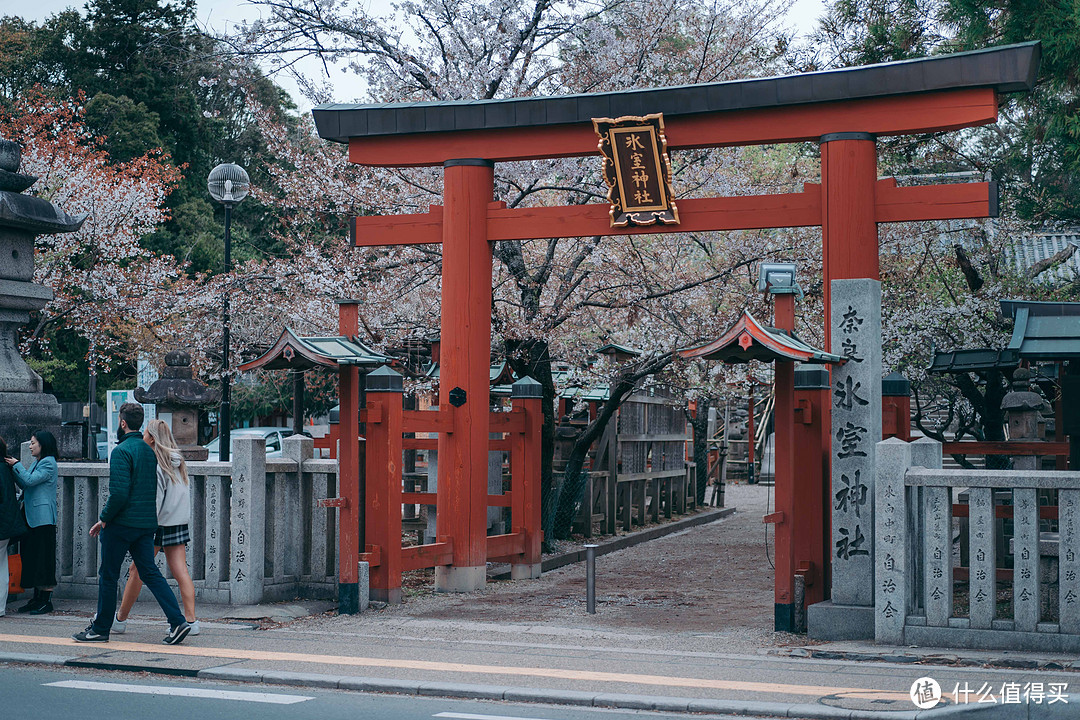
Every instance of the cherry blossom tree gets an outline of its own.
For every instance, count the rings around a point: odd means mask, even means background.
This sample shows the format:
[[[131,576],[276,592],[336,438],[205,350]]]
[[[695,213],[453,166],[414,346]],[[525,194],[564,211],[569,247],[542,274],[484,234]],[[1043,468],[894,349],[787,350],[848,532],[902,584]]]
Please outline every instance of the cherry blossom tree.
[[[163,203],[181,176],[162,152],[153,151],[124,163],[114,163],[85,125],[83,97],[59,101],[37,91],[21,98],[12,111],[0,117],[0,134],[23,145],[22,172],[39,177],[28,192],[57,204],[71,214],[87,213],[89,217],[77,233],[39,236],[36,249],[35,281],[53,289],[54,298],[39,315],[26,340],[31,345],[42,341],[50,325],[65,324],[89,340],[97,362],[103,366],[132,360],[134,341],[163,322],[176,304],[170,297],[188,292],[192,284],[172,257],[155,255],[140,246],[140,240],[169,218]]]
[[[376,18],[356,4],[311,0],[256,0],[269,14],[232,41],[238,51],[275,58],[286,65],[303,56],[318,56],[328,63],[345,63],[366,80],[368,102],[509,97],[717,81],[764,74],[773,69],[779,35],[775,24],[787,3],[762,0],[753,3],[628,0],[559,4],[544,0],[421,0],[400,4],[394,17]],[[759,259],[789,252],[798,233],[743,232],[722,234],[544,239],[496,244],[494,339],[518,374],[533,376],[544,386],[544,485],[551,508],[550,460],[553,446],[555,388],[551,357],[567,359],[575,370],[571,382],[602,380],[603,365],[589,364],[595,347],[611,340],[645,348],[642,368],[663,369],[675,349],[717,333],[742,310],[744,293],[726,299],[722,289]],[[361,297],[372,341],[412,333],[425,335],[437,328],[441,255],[438,246],[346,250],[344,219],[351,214],[421,212],[441,197],[441,175],[429,169],[375,170],[347,166],[343,151],[278,128],[265,116],[265,129],[274,158],[266,169],[275,184],[261,196],[281,215],[280,232],[296,251],[288,263],[308,269],[293,277],[294,288],[316,291],[312,303],[327,325],[330,293]],[[783,188],[798,182],[804,161],[789,149],[726,149],[673,153],[674,181],[679,196],[729,195]],[[606,193],[595,157],[499,164],[495,196],[510,207],[603,202]],[[328,99],[314,80],[308,84],[314,99]],[[577,487],[570,487],[563,504],[576,503]],[[613,383],[630,393],[643,376],[629,383]]]

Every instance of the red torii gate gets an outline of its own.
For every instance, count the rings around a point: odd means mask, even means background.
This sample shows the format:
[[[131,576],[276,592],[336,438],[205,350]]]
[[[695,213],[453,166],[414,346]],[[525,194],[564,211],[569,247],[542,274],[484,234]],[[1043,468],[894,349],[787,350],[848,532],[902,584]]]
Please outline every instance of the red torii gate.
[[[985,217],[996,214],[996,187],[992,182],[899,188],[894,179],[878,179],[875,137],[951,130],[996,122],[999,93],[1031,90],[1041,53],[1037,42],[973,52],[800,75],[659,89],[558,97],[381,105],[325,105],[312,110],[321,137],[349,144],[349,160],[372,167],[444,166],[444,203],[425,214],[355,218],[351,241],[359,246],[443,243],[441,408],[454,407],[449,432],[439,434],[439,488],[450,492],[438,509],[438,534],[452,539],[452,564],[436,568],[436,589],[469,591],[485,584],[489,378],[493,241],[628,234],[822,226],[827,318],[831,279],[879,278],[877,223]],[[612,228],[606,204],[512,209],[494,200],[493,163],[598,154],[592,118],[664,113],[668,150],[806,141],[821,143],[821,184],[806,184],[801,193],[678,200],[680,225]],[[355,523],[359,509],[357,466],[342,450],[343,527]],[[339,583],[355,588],[357,543],[342,544]],[[777,568],[777,603],[791,602],[788,584],[795,568]],[[341,418],[356,417],[356,392],[345,383],[342,388]],[[777,478],[777,499],[792,492],[791,481]],[[781,522],[776,536],[791,531]]]

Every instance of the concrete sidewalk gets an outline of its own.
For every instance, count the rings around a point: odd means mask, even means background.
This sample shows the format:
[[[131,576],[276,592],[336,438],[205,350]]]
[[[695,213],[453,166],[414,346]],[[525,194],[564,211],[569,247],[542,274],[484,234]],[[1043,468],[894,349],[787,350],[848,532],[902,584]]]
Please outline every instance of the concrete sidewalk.
[[[62,666],[97,670],[142,671],[175,676],[306,687],[678,712],[797,718],[866,720],[967,717],[983,720],[1063,719],[1078,717],[1076,703],[1047,705],[950,704],[927,711],[916,711],[908,695],[914,679],[926,676],[938,679],[946,695],[957,685],[998,687],[1006,683],[1063,683],[1080,688],[1080,675],[1057,671],[974,667],[929,667],[873,661],[782,656],[769,648],[755,654],[725,653],[723,636],[710,633],[634,633],[551,625],[433,621],[384,615],[382,620],[343,633],[343,626],[356,619],[317,614],[290,621],[290,616],[321,611],[326,605],[297,603],[249,610],[247,619],[234,619],[234,609],[205,606],[203,632],[174,647],[160,645],[165,622],[152,614],[134,615],[125,635],[113,635],[108,644],[77,644],[69,638],[90,619],[87,609],[66,608],[51,616],[0,618],[0,662]]]
[[[93,610],[91,601],[58,599],[56,614],[32,618],[13,613],[0,620],[0,662],[49,664],[102,671],[129,670],[221,680],[372,691],[730,715],[861,720],[962,717],[990,720],[1065,720],[1080,717],[1080,679],[1073,658],[1022,657],[1017,653],[936,652],[853,643],[809,643],[805,637],[773,632],[760,618],[771,617],[771,576],[760,568],[764,557],[761,511],[768,507],[767,489],[733,487],[741,513],[642,544],[614,548],[598,562],[598,614],[584,613],[584,565],[570,565],[547,572],[538,580],[491,583],[484,591],[453,596],[431,593],[425,582],[406,593],[406,603],[351,616],[336,616],[331,602],[300,602],[248,607],[198,605],[204,632],[175,647],[160,645],[166,626],[154,601],[136,604],[127,632],[102,645],[78,645],[69,637],[86,625]],[[961,687],[1002,689],[1002,703],[947,704],[928,711],[916,711],[909,695],[915,679],[933,677],[946,695]],[[1017,684],[1062,684],[1076,694],[1076,702],[1005,704],[1003,688]]]

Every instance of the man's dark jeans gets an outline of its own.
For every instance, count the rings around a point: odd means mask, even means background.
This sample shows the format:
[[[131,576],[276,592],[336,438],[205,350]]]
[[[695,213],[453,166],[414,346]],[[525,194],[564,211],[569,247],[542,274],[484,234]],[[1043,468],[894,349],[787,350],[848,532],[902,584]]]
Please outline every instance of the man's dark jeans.
[[[92,623],[94,631],[105,636],[109,635],[114,619],[117,600],[117,587],[122,565],[126,554],[130,553],[142,581],[151,591],[167,617],[171,629],[183,623],[185,619],[172,590],[154,562],[154,537],[156,529],[135,528],[116,524],[107,524],[100,534],[101,561],[99,571],[99,594],[96,620]]]

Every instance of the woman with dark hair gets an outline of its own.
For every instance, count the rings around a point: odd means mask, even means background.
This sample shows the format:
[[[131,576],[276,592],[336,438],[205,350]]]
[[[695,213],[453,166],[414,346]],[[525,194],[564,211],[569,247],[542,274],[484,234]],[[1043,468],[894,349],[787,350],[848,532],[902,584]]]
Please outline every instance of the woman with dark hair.
[[[22,560],[22,584],[24,588],[34,587],[34,596],[29,602],[18,608],[18,612],[38,615],[53,612],[51,596],[56,584],[56,530],[57,514],[56,495],[58,471],[58,453],[56,439],[51,432],[40,430],[31,436],[30,449],[34,462],[27,470],[13,457],[4,458],[14,474],[15,481],[23,490],[24,509],[30,530],[20,543]]]
[[[5,463],[0,463],[0,617],[5,615],[9,589],[8,548],[11,540],[25,533],[26,529],[16,495],[16,489],[12,469]],[[8,454],[7,446],[4,440],[0,437],[0,458],[6,458]]]

